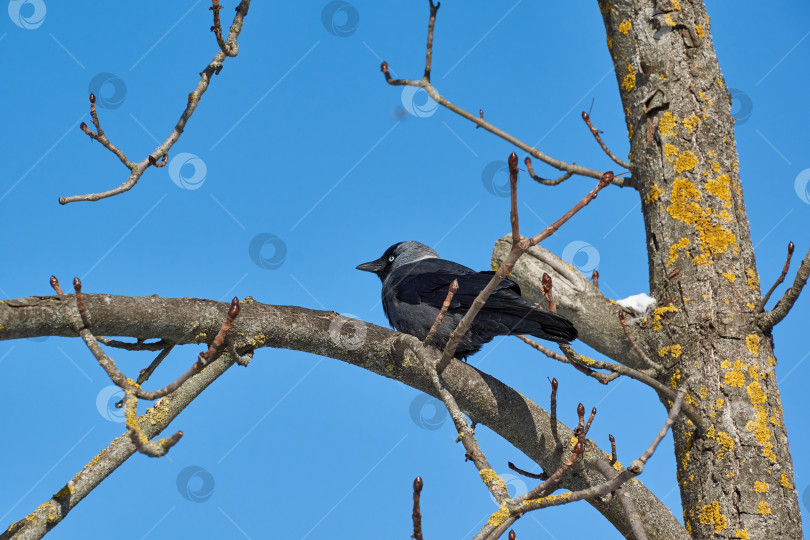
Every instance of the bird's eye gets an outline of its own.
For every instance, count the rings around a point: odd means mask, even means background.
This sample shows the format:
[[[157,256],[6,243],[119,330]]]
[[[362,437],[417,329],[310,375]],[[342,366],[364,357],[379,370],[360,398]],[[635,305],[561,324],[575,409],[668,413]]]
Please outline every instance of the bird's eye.
[[[392,255],[388,257],[388,262],[393,262],[395,260],[395,256]]]

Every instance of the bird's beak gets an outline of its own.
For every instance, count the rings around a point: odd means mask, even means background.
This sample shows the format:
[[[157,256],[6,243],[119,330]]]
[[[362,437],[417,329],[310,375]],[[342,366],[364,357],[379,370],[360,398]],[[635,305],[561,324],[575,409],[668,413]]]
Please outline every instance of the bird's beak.
[[[357,266],[356,269],[363,271],[374,273],[378,273],[382,270],[384,266],[384,261],[381,259],[370,261],[370,262],[363,263]]]

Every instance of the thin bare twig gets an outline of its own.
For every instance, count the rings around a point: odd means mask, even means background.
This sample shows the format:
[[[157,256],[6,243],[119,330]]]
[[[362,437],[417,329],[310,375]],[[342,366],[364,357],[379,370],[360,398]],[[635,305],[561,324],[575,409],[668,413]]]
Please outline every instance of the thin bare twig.
[[[423,480],[418,475],[413,483],[413,509],[412,513],[413,527],[414,532],[411,538],[415,540],[423,540],[422,527],[422,518],[420,508],[420,496],[423,485]]]
[[[96,340],[105,345],[114,348],[131,351],[161,351],[172,345],[171,343],[165,340],[161,339],[155,342],[149,342],[149,343],[139,340],[135,343],[116,340],[101,336],[96,336]]]
[[[557,444],[560,443],[558,434],[557,415],[557,402],[556,398],[558,387],[558,382],[556,378],[551,379],[550,411],[550,427],[553,437]]]
[[[584,429],[582,437],[584,438],[586,437],[588,432],[597,412],[597,408],[593,406],[591,413],[587,422],[584,428]]]
[[[586,195],[561,217],[538,234],[530,239],[521,238],[519,242],[513,242],[510,252],[487,285],[477,296],[469,309],[457,326],[445,347],[442,357],[437,363],[437,371],[441,374],[454,356],[457,347],[471,325],[475,317],[485,304],[488,298],[506,276],[510,274],[518,258],[529,249],[554,233],[566,222],[595,198],[599,192],[610,184],[614,174],[609,171],[603,174],[598,184]],[[510,179],[517,169],[517,156],[513,151],[508,161],[510,169]],[[510,182],[511,191],[516,191],[516,183]],[[518,226],[518,220],[516,216],[512,222],[514,226]],[[512,209],[515,214],[517,213],[516,203]]]
[[[531,178],[542,185],[551,186],[555,186],[563,182],[573,176],[574,172],[566,172],[561,176],[555,179],[545,179],[535,174],[531,160],[528,156],[524,159],[524,163]],[[576,165],[575,161],[572,165]]]
[[[426,346],[430,344],[449,308],[453,298],[459,287],[457,279],[454,279],[450,286],[446,297],[443,303],[440,311],[437,317],[423,342]]]
[[[442,383],[437,370],[432,370],[430,374],[434,388],[444,403],[459,434],[459,438],[465,449],[467,458],[471,460],[478,470],[480,476],[492,495],[499,503],[509,498],[508,490],[504,481],[492,468],[477,441],[473,430],[470,426],[452,394]]]
[[[476,116],[454,104],[438,93],[431,83],[430,78],[430,66],[432,58],[432,45],[433,33],[438,5],[434,6],[431,0],[430,5],[430,16],[428,26],[428,46],[426,56],[427,60],[425,74],[421,80],[399,79],[393,79],[389,71],[389,66],[384,60],[381,64],[381,70],[388,85],[399,86],[405,85],[423,88],[434,101],[455,113],[472,122],[478,127],[482,128],[501,138],[537,159],[559,170],[578,175],[595,178],[601,178],[605,173],[559,160],[548,155],[498,128],[492,124],[484,120],[482,111]],[[630,186],[634,187],[632,179],[619,177],[611,178],[611,182],[620,187]]]
[[[611,458],[610,462],[611,466],[617,462],[617,457],[615,437],[611,434],[609,434],[609,439],[611,446]]]
[[[625,495],[624,490],[627,484],[623,484],[616,489],[614,495],[618,500],[627,518],[635,540],[647,540],[647,536],[635,505],[631,498]],[[612,467],[613,463],[609,464],[602,461],[597,461],[594,467],[609,481],[619,473]]]
[[[430,8],[430,14],[428,26],[428,32],[426,52],[426,61],[424,75],[424,80],[430,82],[432,56],[433,38],[433,32],[436,19],[436,15],[440,6],[440,2],[434,5],[433,0],[429,0]]]
[[[617,164],[626,169],[630,169],[630,164],[622,160],[613,154],[600,137],[601,130],[597,130],[593,125],[590,119],[589,114],[583,111],[582,114],[582,118],[585,122],[594,138],[606,154]]]
[[[63,293],[58,280],[53,274],[50,279],[50,284],[52,288],[53,288],[57,295],[61,295],[65,294]]]
[[[784,280],[789,269],[794,248],[794,244],[792,241],[788,244],[786,260],[780,275],[776,281],[763,297],[756,307],[755,312],[763,312],[766,304],[775,290]]]
[[[577,364],[584,365],[597,369],[604,369],[612,371],[615,375],[624,375],[639,381],[652,388],[669,399],[674,401],[676,394],[674,390],[654,378],[649,374],[618,363],[610,363],[592,359],[588,359],[587,364],[584,359],[567,344],[561,342],[560,346],[569,362],[576,366]],[[701,432],[705,433],[709,426],[707,422],[693,406],[686,402],[683,406],[684,412],[687,416]]]
[[[538,474],[529,472],[518,467],[510,461],[506,463],[510,469],[520,474],[529,478],[535,479],[544,480],[548,479],[548,475],[545,473],[540,473]]]
[[[163,457],[182,437],[184,432],[178,431],[173,435],[154,441],[149,439],[142,429],[138,420],[137,411],[137,398],[135,394],[136,387],[125,390],[124,405],[125,411],[126,425],[130,439],[138,451],[150,457]]]
[[[781,321],[788,313],[799,296],[810,275],[810,249],[802,261],[798,270],[792,286],[788,289],[783,297],[771,311],[760,314],[758,323],[761,329],[766,332]]]
[[[548,303],[549,311],[556,314],[556,305],[553,298],[552,287],[552,278],[548,273],[544,272],[542,278],[542,287],[543,293]]]
[[[162,166],[166,164],[169,150],[176,143],[208,87],[212,76],[220,72],[225,59],[238,53],[237,39],[242,29],[243,21],[248,12],[251,0],[241,0],[238,7],[226,41],[220,44],[220,49],[209,64],[200,74],[200,80],[196,87],[189,95],[186,107],[172,131],[164,142],[139,163],[131,162],[122,151],[112,144],[101,129],[95,109],[95,96],[91,95],[91,116],[98,133],[93,132],[82,122],[81,129],[88,135],[116,155],[130,171],[129,177],[120,185],[112,189],[97,193],[60,197],[60,205],[81,201],[95,201],[121,194],[133,188],[150,166]],[[214,10],[215,17],[218,17],[218,10]]]

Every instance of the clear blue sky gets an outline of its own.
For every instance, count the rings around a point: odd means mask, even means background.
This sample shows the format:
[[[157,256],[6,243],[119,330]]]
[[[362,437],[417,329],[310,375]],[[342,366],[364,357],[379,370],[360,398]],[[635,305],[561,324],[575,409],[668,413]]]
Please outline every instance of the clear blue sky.
[[[102,125],[113,141],[138,162],[167,136],[216,48],[207,2],[133,3],[14,0],[0,22],[3,57],[0,216],[3,231],[0,294],[4,298],[52,294],[47,279],[55,273],[65,286],[80,275],[88,292],[223,299],[251,295],[261,302],[333,310],[386,326],[376,278],[353,269],[397,241],[415,239],[431,245],[447,258],[486,270],[494,241],[509,230],[508,200],[497,193],[502,174],[487,186],[482,172],[514,149],[444,109],[434,111],[417,96],[403,107],[402,89],[386,86],[378,67],[383,57],[399,77],[418,78],[423,68],[428,2],[389,3],[354,0],[323,21],[327,2],[255,2],[245,23],[238,58],[227,60],[172,153],[172,167],[149,170],[131,193],[101,202],[59,206],[57,197],[111,188],[124,180],[126,171],[115,157],[78,130],[81,120],[89,124],[88,87],[98,88]],[[247,369],[233,368],[185,411],[171,426],[187,434],[165,459],[134,456],[75,509],[51,537],[205,538],[407,538],[411,533],[411,480],[424,477],[423,510],[426,537],[469,538],[496,507],[457,444],[450,419],[410,388],[331,359],[263,348]],[[578,117],[596,99],[591,116],[617,154],[627,156],[626,130],[597,2],[465,2],[444,0],[436,27],[433,72],[437,89],[473,113],[484,107],[488,120],[554,156],[600,169],[612,168]],[[789,239],[801,256],[808,249],[808,77],[810,4],[712,3],[711,28],[727,85],[736,90],[737,142],[752,235],[764,287],[769,287],[781,268]],[[0,523],[3,529],[47,499],[124,429],[107,410],[110,382],[78,340],[53,338],[0,343],[0,416],[4,434]],[[623,462],[638,457],[665,418],[654,392],[630,380],[604,386],[535,354],[515,338],[502,338],[485,348],[472,362],[544,405],[550,376],[560,380],[560,416],[571,425],[579,400],[600,410],[590,435],[602,445],[613,432]],[[543,245],[561,255],[574,241],[588,244],[574,264],[599,267],[602,288],[612,299],[648,291],[643,227],[636,192],[611,188]],[[805,329],[810,303],[804,296],[774,332],[781,392],[800,494],[810,486],[810,439],[804,416],[810,361]],[[585,502],[530,514],[517,523],[518,538],[570,538],[573,518],[584,536],[621,537]],[[579,177],[552,189],[524,179],[519,186],[522,231],[538,231],[580,197],[593,182]],[[670,437],[647,467],[641,480],[681,516]],[[508,460],[535,471],[531,462],[482,426],[477,434],[492,463],[518,490],[526,485],[505,467]],[[175,351],[153,381],[157,387],[186,369],[199,347]],[[134,375],[151,357],[115,353],[121,368]],[[266,244],[259,258],[250,243],[262,233],[279,239]],[[235,1],[226,0],[222,18],[230,22]]]

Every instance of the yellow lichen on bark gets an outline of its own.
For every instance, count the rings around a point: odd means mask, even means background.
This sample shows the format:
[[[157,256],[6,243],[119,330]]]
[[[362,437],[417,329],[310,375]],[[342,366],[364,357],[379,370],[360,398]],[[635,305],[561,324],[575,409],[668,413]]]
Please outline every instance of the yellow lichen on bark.
[[[722,460],[726,453],[733,451],[734,447],[734,442],[730,435],[727,432],[721,431],[717,432],[716,439],[718,444],[720,448],[718,451],[716,458],[718,460]]]
[[[666,265],[668,266],[672,265],[679,257],[678,252],[679,249],[684,249],[690,245],[690,241],[687,237],[682,237],[679,241],[675,243],[670,247],[669,258],[669,263]],[[684,255],[689,256],[688,250]]]
[[[724,208],[731,208],[731,183],[729,175],[723,174],[714,179],[710,179],[706,185],[706,191],[713,195],[723,202]]]
[[[745,339],[746,345],[749,352],[755,356],[759,356],[760,339],[757,334],[749,334]]]
[[[699,116],[698,118],[694,113],[691,117],[683,119],[682,123],[688,130],[690,134],[693,133],[695,128],[699,125],[700,121]]]
[[[746,387],[746,389],[752,404],[759,405],[766,403],[767,399],[765,394],[759,382],[755,380]]]
[[[625,20],[620,24],[618,29],[621,33],[626,35],[632,26],[632,24],[629,20]]]
[[[659,122],[658,129],[662,137],[666,137],[670,135],[677,125],[678,121],[677,117],[670,112],[666,111],[661,118]]]
[[[762,493],[766,493],[768,490],[768,484],[764,482],[759,481],[755,481],[754,484],[754,490],[757,492]]]
[[[728,528],[728,519],[722,512],[722,508],[718,501],[713,501],[711,504],[703,506],[698,513],[698,521],[702,524],[714,526],[715,534],[719,534],[724,530]]]
[[[757,508],[757,512],[762,515],[768,515],[772,513],[772,511],[769,505],[766,501],[760,501],[758,504]]]
[[[659,188],[657,184],[653,184],[649,194],[646,198],[646,203],[651,204],[659,199],[660,195],[664,193],[663,189]]]
[[[653,331],[660,331],[663,327],[661,321],[664,313],[674,313],[678,312],[678,308],[674,307],[671,303],[669,305],[660,307],[655,309],[653,313]]]
[[[635,87],[636,83],[636,73],[632,66],[633,65],[628,64],[628,73],[625,77],[621,85],[628,93]]]
[[[673,358],[677,358],[681,356],[682,352],[682,346],[678,344],[667,346],[663,347],[657,351],[658,356],[662,358],[668,355],[672,356]]]
[[[676,369],[675,373],[672,375],[671,380],[671,386],[673,389],[677,389],[678,383],[682,377],[682,375],[680,369]]]
[[[737,360],[732,369],[730,361],[725,361],[721,364],[721,368],[726,369],[731,368],[731,370],[725,373],[724,380],[728,386],[737,387],[742,387],[745,382],[745,376],[742,370],[745,367],[742,361]]]
[[[695,227],[700,243],[701,254],[693,258],[693,263],[697,266],[709,265],[713,256],[725,253],[731,249],[736,256],[738,252],[737,241],[733,233],[713,220],[711,210],[702,208],[699,203],[701,199],[701,193],[693,183],[681,177],[676,177],[671,193],[671,204],[666,210],[674,219]],[[683,152],[676,161],[676,170],[677,163],[686,152]]]
[[[697,165],[698,161],[697,155],[696,157],[692,151],[686,150],[678,155],[676,159],[674,164],[674,168],[676,172],[680,173],[694,169]]]
[[[768,417],[767,412],[762,405],[754,405],[755,415],[755,419],[746,423],[746,429],[753,434],[763,449],[763,456],[775,463],[777,461],[775,453],[773,451],[773,444],[770,440],[772,435],[768,425]]]

